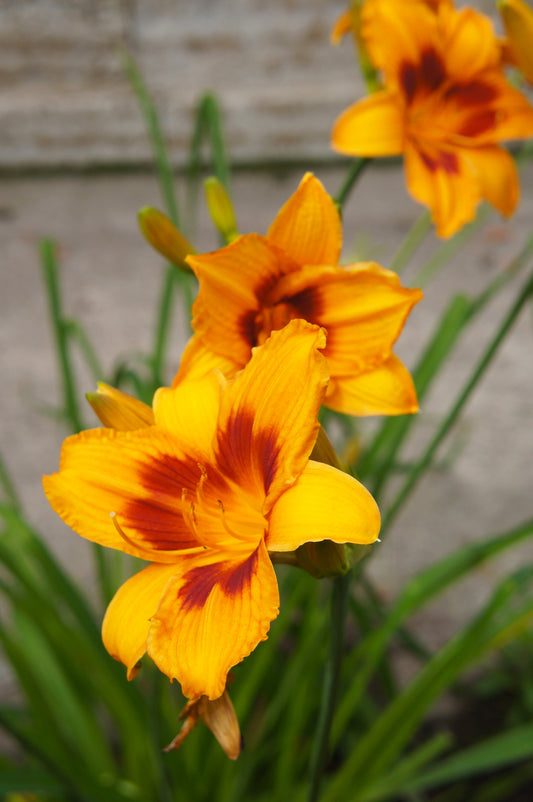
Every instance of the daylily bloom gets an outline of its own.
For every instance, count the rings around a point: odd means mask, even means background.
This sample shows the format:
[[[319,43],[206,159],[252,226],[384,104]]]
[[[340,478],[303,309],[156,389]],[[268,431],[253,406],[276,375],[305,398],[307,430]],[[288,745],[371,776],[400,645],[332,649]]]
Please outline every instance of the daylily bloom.
[[[44,477],[43,484],[49,502],[62,519],[84,538],[152,562],[118,589],[108,608],[103,625],[103,642],[112,656],[125,664],[131,677],[145,651],[168,677],[179,681],[186,698],[216,700],[224,694],[228,672],[264,640],[279,609],[278,587],[269,552],[292,552],[305,542],[374,543],[379,531],[379,513],[373,498],[358,481],[334,468],[308,459],[318,433],[317,415],[328,381],[327,363],[320,351],[326,338],[319,328],[296,319],[255,351],[245,369],[230,383],[215,371],[199,380],[157,390],[153,404],[154,423],[135,430],[93,429],[67,438],[62,449],[59,473]],[[97,409],[105,386],[92,401]]]
[[[265,236],[250,234],[238,237],[232,244],[211,253],[186,257],[199,281],[199,295],[193,307],[193,337],[186,348],[174,386],[185,378],[198,377],[215,367],[230,377],[248,363],[253,347],[264,342],[273,331],[280,329],[291,319],[300,318],[324,327],[327,331],[326,356],[331,377],[324,402],[330,408],[353,415],[400,414],[417,411],[416,394],[410,374],[391,350],[411,309],[423,295],[420,291],[402,287],[396,274],[374,263],[357,263],[342,267],[338,265],[342,243],[342,229],[337,207],[320,182],[312,174],[306,174],[297,190],[281,209]]]
[[[373,62],[383,73],[384,89],[348,108],[335,123],[332,134],[332,145],[337,151],[355,156],[383,156],[404,155],[407,187],[415,199],[429,207],[440,236],[448,237],[473,218],[479,201],[484,198],[506,217],[513,213],[519,198],[519,185],[515,164],[509,153],[498,145],[501,141],[528,137],[533,134],[533,108],[522,94],[510,86],[502,72],[502,49],[488,18],[468,7],[457,11],[449,4],[441,2],[436,12],[423,3],[387,3],[382,1],[363,6],[362,35]]]
[[[533,9],[522,0],[502,0],[497,4],[504,24],[507,40],[505,54],[508,60],[519,68],[528,82],[533,84]]]

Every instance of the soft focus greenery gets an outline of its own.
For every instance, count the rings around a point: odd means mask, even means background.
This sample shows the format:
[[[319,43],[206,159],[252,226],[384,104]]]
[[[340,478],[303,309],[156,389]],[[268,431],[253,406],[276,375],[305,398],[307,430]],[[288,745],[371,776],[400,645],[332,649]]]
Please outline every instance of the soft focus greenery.
[[[167,802],[215,799],[219,802],[305,800],[371,802],[381,800],[502,801],[533,784],[533,641],[530,630],[533,617],[533,566],[525,565],[490,589],[486,603],[440,651],[431,654],[420,642],[412,618],[474,570],[533,537],[533,519],[457,550],[411,579],[390,604],[384,604],[366,574],[366,560],[343,579],[318,581],[295,568],[280,568],[281,610],[267,641],[234,670],[231,692],[247,745],[237,763],[229,762],[208,730],[199,725],[178,753],[161,752],[179,730],[180,692],[147,661],[138,677],[128,684],[124,667],[113,661],[101,646],[100,625],[107,602],[134,566],[134,559],[93,546],[99,596],[92,600],[68,575],[26,519],[5,465],[0,461],[0,561],[0,644],[19,688],[15,701],[0,705],[0,724],[13,745],[0,760],[0,792],[9,800],[81,800]],[[370,489],[383,507],[383,537],[436,455],[533,290],[530,237],[502,275],[477,297],[451,297],[413,373],[421,400],[471,322],[503,285],[514,284],[516,297],[494,331],[460,392],[422,450],[406,465],[401,456],[417,424],[416,416],[385,419],[367,442],[357,422],[326,412],[325,426],[334,418],[348,438],[364,438],[351,469]],[[193,276],[167,266],[154,323],[153,351],[137,362],[119,359],[113,376],[104,376],[86,333],[62,306],[55,243],[43,241],[41,259],[62,380],[62,414],[69,432],[83,428],[83,388],[77,386],[72,360],[80,352],[95,378],[123,388],[148,402],[165,377],[168,329],[176,305],[183,304],[188,314],[195,289]],[[192,136],[184,208],[194,209],[199,201],[203,146],[210,145],[211,171],[229,191],[230,172],[216,99],[208,95],[201,100]],[[189,236],[194,235],[194,219],[182,219],[157,114],[134,61],[126,53],[123,60],[148,125],[166,214]],[[489,707],[493,712],[493,730],[483,735],[475,728],[458,742],[459,729],[432,716],[434,703],[449,693],[470,722],[476,723],[476,710]],[[427,283],[481,225],[486,212],[482,207],[478,220],[436,250],[413,284]],[[403,269],[429,231],[428,215],[423,214],[395,256],[393,268]],[[393,654],[408,652],[417,668],[405,688],[396,683]],[[354,161],[336,199],[342,208],[365,164]]]

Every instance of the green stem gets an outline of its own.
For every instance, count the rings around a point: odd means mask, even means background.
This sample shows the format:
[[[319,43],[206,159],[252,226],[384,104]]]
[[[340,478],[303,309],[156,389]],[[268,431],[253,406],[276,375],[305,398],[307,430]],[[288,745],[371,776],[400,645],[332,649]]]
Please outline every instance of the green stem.
[[[62,308],[58,278],[58,270],[55,255],[56,244],[51,239],[43,239],[40,244],[41,263],[48,297],[49,307],[55,337],[63,390],[64,408],[73,431],[79,432],[83,427],[76,394],[74,377],[69,355],[68,346],[67,328],[62,313]]]
[[[346,177],[338,193],[334,198],[335,202],[341,210],[362,172],[372,159],[361,157],[354,160],[351,165]]]
[[[154,347],[152,361],[152,371],[153,383],[156,388],[164,384],[163,375],[165,352],[172,311],[172,303],[175,289],[178,282],[177,269],[172,265],[168,265],[166,271],[160,295],[157,318],[157,322]]]
[[[173,183],[173,171],[167,155],[164,138],[156,109],[138,66],[131,54],[124,48],[121,53],[123,67],[137,98],[146,126],[156,163],[161,192],[167,214],[175,226],[179,228],[179,217],[178,206]]]
[[[382,538],[411,494],[422,474],[430,464],[437,449],[458,417],[470,395],[487,369],[501,344],[527,300],[533,295],[533,273],[525,284],[496,334],[483,354],[471,376],[463,388],[450,411],[442,423],[420,460],[415,464],[404,483],[384,515],[381,532]]]
[[[21,503],[14,484],[9,473],[6,465],[1,455],[0,456],[0,484],[9,503],[15,510],[20,511],[21,509]]]
[[[399,274],[421,244],[431,229],[432,225],[431,215],[429,211],[424,211],[417,219],[407,234],[391,262],[389,268]]]
[[[93,377],[96,381],[100,380],[104,377],[104,372],[95,350],[86,333],[77,320],[65,320],[64,325],[66,334],[76,341],[80,350],[84,357]]]
[[[308,802],[316,802],[319,798],[320,787],[329,754],[329,746],[330,732],[337,696],[340,671],[344,647],[346,620],[351,577],[349,573],[333,580],[329,656],[325,671],[321,706],[311,760]]]

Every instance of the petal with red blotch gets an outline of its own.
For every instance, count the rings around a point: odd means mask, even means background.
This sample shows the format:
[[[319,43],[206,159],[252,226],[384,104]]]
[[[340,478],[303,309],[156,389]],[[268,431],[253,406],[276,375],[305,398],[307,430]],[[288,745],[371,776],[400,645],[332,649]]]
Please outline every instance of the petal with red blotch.
[[[374,263],[360,263],[342,268],[314,267],[286,276],[279,282],[271,296],[272,303],[286,302],[292,305],[298,315],[324,327],[328,333],[325,352],[331,376],[355,375],[375,367],[390,355],[391,348],[398,337],[412,308],[422,297],[421,290],[402,287],[396,273],[389,271]]]
[[[407,142],[405,152],[405,166],[406,180],[409,191],[414,198],[429,207],[439,236],[450,237],[465,224],[474,218],[477,206],[482,196],[481,183],[472,164],[468,161],[468,155],[457,148],[444,150],[429,145]]]
[[[332,377],[324,404],[337,411],[347,414],[362,416],[375,415],[392,415],[411,414],[418,411],[418,404],[416,390],[410,373],[395,355],[391,354],[388,358],[375,368],[354,376],[346,376]]]
[[[261,299],[284,273],[297,268],[274,244],[257,234],[243,235],[226,247],[208,254],[187,257],[188,262],[199,279],[200,285],[199,295],[193,307],[193,329],[202,340],[204,346],[221,355],[230,354],[235,363],[244,365],[250,357],[251,348],[255,345],[255,319],[261,305]]]
[[[265,515],[285,487],[294,482],[303,469],[316,440],[318,429],[317,416],[329,377],[326,361],[317,349],[324,347],[325,337],[322,330],[296,318],[281,330],[273,333],[263,346],[255,349],[251,360],[227,389],[222,399],[219,423],[217,462],[222,473],[248,492]]]
[[[299,265],[337,265],[342,247],[342,227],[339,213],[333,200],[318,179],[310,173],[306,173],[297,190],[279,211],[268,232],[268,239],[276,244]]]
[[[137,672],[137,664],[146,651],[146,645],[150,624],[150,620],[157,610],[168,582],[177,574],[176,563],[167,565],[153,564],[145,568],[125,582],[117,592],[108,606],[102,626],[102,635],[104,646],[112,657],[126,666],[128,679],[133,679]]]
[[[350,155],[372,157],[399,155],[403,152],[405,125],[402,103],[398,94],[386,91],[380,91],[352,105],[342,113],[335,123],[331,135],[331,144],[334,150]]]
[[[192,698],[204,695],[211,699],[217,698],[224,693],[228,671],[254,650],[260,641],[265,640],[272,620],[277,616],[279,609],[279,595],[275,573],[263,540],[256,550],[244,559],[213,561],[213,553],[203,554],[180,561],[183,570],[168,585],[151,625],[148,638],[147,651],[160,670],[170,678],[179,680],[185,697]]]
[[[337,543],[370,544],[377,539],[380,527],[380,514],[376,503],[367,489],[351,476],[333,467],[310,460],[297,482],[285,491],[275,503],[270,514],[267,544],[269,551],[293,551],[306,542],[315,542],[327,539]]]
[[[154,426],[133,432],[120,432],[110,429],[89,430],[67,438],[62,447],[59,473],[43,477],[44,490],[52,507],[69,526],[86,539],[156,562],[165,563],[175,561],[177,552],[198,548],[199,544],[182,515],[182,490],[194,493],[201,474],[196,457],[183,454],[178,443],[171,434]],[[111,512],[125,536],[120,535],[110,516]]]

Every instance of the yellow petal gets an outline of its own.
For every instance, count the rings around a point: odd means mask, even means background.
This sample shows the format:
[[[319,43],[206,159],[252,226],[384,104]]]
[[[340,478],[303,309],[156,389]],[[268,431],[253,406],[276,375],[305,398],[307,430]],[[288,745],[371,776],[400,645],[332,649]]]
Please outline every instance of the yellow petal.
[[[198,335],[192,335],[183,352],[179,369],[171,385],[174,387],[184,380],[197,380],[214,370],[218,370],[226,377],[231,378],[242,365],[234,361],[230,355],[221,354],[208,348]]]
[[[348,155],[372,157],[399,155],[403,150],[405,124],[401,101],[398,95],[387,91],[381,91],[356,103],[344,111],[335,123],[332,132],[331,144],[334,150]]]
[[[196,451],[209,456],[212,452],[212,443],[216,428],[223,380],[220,375],[212,371],[201,379],[181,381],[175,388],[159,388],[155,394],[153,405],[156,422],[163,429],[167,429],[176,437],[184,451]]]
[[[61,454],[60,473],[43,477],[44,490],[52,507],[69,526],[86,539],[156,562],[165,563],[175,561],[176,551],[199,549],[199,544],[182,515],[182,490],[194,493],[201,474],[196,455],[184,455],[177,441],[168,433],[154,426],[133,432],[120,432],[110,429],[89,430],[65,439]]]
[[[94,411],[104,426],[123,431],[140,429],[154,424],[154,418],[152,408],[132,396],[101,382],[97,386],[97,392],[87,394],[86,396]]]
[[[321,182],[310,173],[306,173],[297,190],[279,211],[268,232],[268,239],[275,243],[299,265],[337,265],[342,247],[342,229],[340,216],[333,200],[326,191]]]
[[[519,199],[520,189],[515,161],[507,151],[497,146],[490,146],[482,148],[472,148],[468,153],[468,158],[474,166],[481,183],[482,196],[489,202],[504,216],[510,216],[515,209]]]
[[[266,639],[270,624],[279,612],[279,596],[275,574],[263,541],[258,548],[244,560],[233,562],[208,562],[205,554],[179,561],[183,571],[169,583],[157,612],[152,619],[148,640],[148,653],[162,672],[170,678],[179,680],[185,697],[192,698],[204,695],[212,700],[221,696],[225,689],[228,671],[254,649],[260,641]]]
[[[171,263],[183,269],[188,269],[185,261],[186,255],[196,253],[192,246],[165,214],[152,207],[145,207],[138,213],[138,218],[140,229],[147,241]]]
[[[501,0],[498,5],[508,39],[508,44],[515,62],[529,82],[533,84],[533,10],[522,0]]]
[[[303,469],[315,442],[318,431],[317,416],[329,377],[326,361],[317,349],[324,347],[325,338],[322,330],[301,320],[293,320],[284,329],[273,333],[264,346],[255,349],[251,360],[227,390],[222,400],[218,436],[218,461],[222,472],[263,504],[262,509],[265,515],[285,487],[294,482]]]
[[[439,236],[450,237],[466,223],[471,221],[475,216],[477,206],[482,196],[481,184],[473,166],[466,155],[457,149],[451,150],[439,150],[426,145],[422,148],[414,144],[407,144],[405,154],[405,166],[407,187],[414,198],[430,208]]]
[[[374,369],[355,376],[342,376],[331,380],[325,405],[337,411],[347,414],[362,416],[375,415],[398,415],[418,412],[417,394],[410,373],[395,355],[391,354],[384,362]]]
[[[198,298],[193,307],[193,329],[202,340],[203,344],[214,352],[224,355],[231,354],[231,358],[238,364],[243,365],[250,359],[251,348],[255,343],[255,318],[260,307],[259,298],[267,292],[284,272],[288,272],[288,261],[274,245],[261,235],[252,234],[242,236],[226,247],[208,254],[188,257],[188,261],[201,283]],[[291,269],[297,269],[297,265],[293,264]]]
[[[145,652],[151,617],[155,614],[169,580],[176,574],[176,564],[164,565],[153,564],[144,569],[124,583],[114,596],[107,609],[102,626],[102,635],[104,646],[114,659],[124,664],[127,668],[128,679],[133,679],[138,670],[137,664]]]
[[[347,474],[323,463],[310,461],[297,482],[284,492],[275,503],[270,514],[267,544],[269,551],[277,552],[294,550],[306,542],[330,540],[336,543],[370,544],[378,538],[380,524],[380,514],[374,499],[364,486]]]

